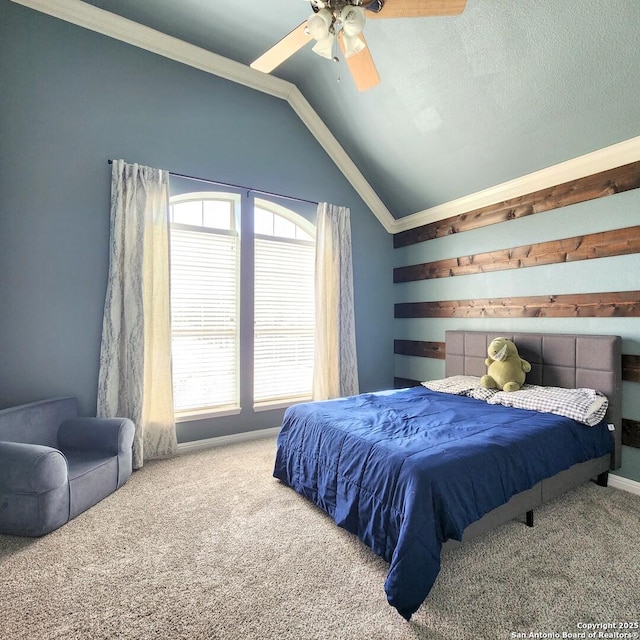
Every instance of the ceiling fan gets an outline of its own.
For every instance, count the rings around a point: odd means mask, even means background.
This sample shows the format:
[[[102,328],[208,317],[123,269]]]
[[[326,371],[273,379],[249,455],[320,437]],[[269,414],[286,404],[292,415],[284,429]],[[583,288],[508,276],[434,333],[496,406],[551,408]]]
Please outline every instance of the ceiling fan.
[[[309,0],[313,12],[311,16],[253,62],[250,66],[262,72],[269,73],[307,44],[312,39],[316,41],[312,51],[323,57],[336,60],[336,43],[339,45],[351,74],[358,89],[364,91],[379,84],[380,78],[362,31],[367,18],[408,18],[458,15],[464,11],[467,0]]]

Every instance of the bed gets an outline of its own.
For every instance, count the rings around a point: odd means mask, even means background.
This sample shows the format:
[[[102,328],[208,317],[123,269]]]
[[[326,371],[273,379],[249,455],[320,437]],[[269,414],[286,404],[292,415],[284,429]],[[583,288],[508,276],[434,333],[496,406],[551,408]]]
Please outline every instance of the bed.
[[[621,434],[621,340],[619,336],[486,332],[446,331],[445,377],[483,375],[487,348],[493,338],[502,334],[515,342],[522,357],[532,364],[526,383],[566,389],[589,388],[605,395],[608,400],[607,415],[597,426],[587,426],[564,416],[492,404],[483,399],[434,391],[424,386],[366,394],[322,402],[304,403],[287,409],[278,439],[274,476],[327,512],[337,524],[351,532],[391,564],[384,586],[388,601],[407,621],[425,600],[439,573],[442,550],[467,541],[509,520],[526,515],[527,524],[533,525],[533,512],[538,506],[591,479],[606,485],[608,470],[620,466]]]

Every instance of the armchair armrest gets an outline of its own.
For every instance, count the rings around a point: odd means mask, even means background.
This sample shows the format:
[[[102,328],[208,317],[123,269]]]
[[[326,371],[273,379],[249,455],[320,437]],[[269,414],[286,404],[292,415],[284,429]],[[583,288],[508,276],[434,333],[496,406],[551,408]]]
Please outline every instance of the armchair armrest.
[[[129,418],[105,418],[79,417],[65,420],[60,424],[58,432],[58,443],[61,449],[76,450],[100,450],[113,455],[117,455],[131,450],[134,434],[134,424]]]
[[[67,461],[61,452],[48,446],[0,441],[0,492],[43,493],[64,485],[68,479]]]

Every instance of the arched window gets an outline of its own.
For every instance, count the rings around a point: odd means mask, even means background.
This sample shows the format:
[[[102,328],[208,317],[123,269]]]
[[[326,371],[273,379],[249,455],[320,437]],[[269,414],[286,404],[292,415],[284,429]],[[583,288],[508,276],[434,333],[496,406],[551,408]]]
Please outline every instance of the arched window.
[[[172,197],[170,208],[170,258],[173,382],[175,411],[178,416],[195,412],[234,410],[239,407],[239,257],[240,247],[236,220],[240,199],[233,194],[204,192]]]
[[[315,260],[315,227],[303,217],[287,208],[256,198],[254,209],[255,256],[254,299],[254,404],[258,406],[311,398],[314,346],[314,282]]]
[[[241,398],[247,398],[253,389],[253,408],[258,409],[274,408],[311,398],[314,332],[315,225],[294,211],[263,199],[251,200],[232,193],[196,192],[172,197],[170,243],[174,403],[178,420],[211,414],[237,413],[241,408]],[[253,361],[252,371],[239,365]],[[253,336],[246,331],[251,325],[251,315],[253,319]]]

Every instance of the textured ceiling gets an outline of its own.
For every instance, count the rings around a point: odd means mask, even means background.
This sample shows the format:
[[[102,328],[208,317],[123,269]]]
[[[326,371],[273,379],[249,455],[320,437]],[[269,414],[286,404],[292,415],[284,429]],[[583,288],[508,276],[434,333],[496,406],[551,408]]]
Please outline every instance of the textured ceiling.
[[[413,19],[369,20],[364,29],[381,77],[381,85],[361,94],[354,87],[345,65],[316,57],[310,44],[272,73],[297,85],[395,217],[402,217],[636,136],[640,134],[640,1],[634,0],[469,0],[462,16]],[[89,3],[247,65],[311,14],[309,3],[302,0],[233,0],[228,3],[214,0],[93,0]]]

